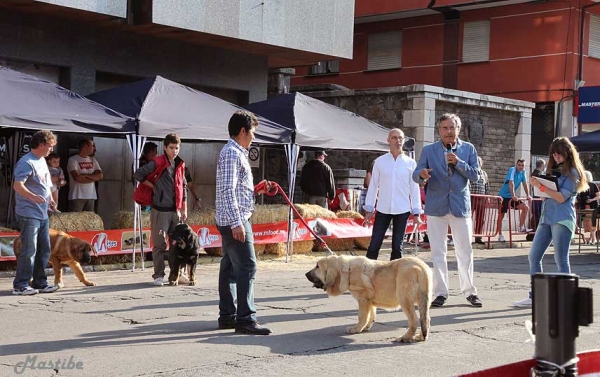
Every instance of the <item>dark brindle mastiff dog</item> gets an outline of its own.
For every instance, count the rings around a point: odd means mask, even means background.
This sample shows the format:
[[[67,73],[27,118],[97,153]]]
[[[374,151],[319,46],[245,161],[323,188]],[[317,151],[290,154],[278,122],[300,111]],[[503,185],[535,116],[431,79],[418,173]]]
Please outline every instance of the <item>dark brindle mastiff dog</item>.
[[[170,245],[168,256],[170,272],[169,277],[169,285],[178,285],[181,267],[187,266],[187,272],[189,280],[189,285],[195,285],[195,273],[199,251],[198,235],[186,224],[178,224],[169,235]]]
[[[68,265],[83,284],[87,286],[95,286],[96,283],[89,281],[82,269],[80,263],[86,264],[90,263],[92,254],[97,257],[97,251],[87,242],[78,238],[71,236],[65,232],[49,229],[51,245],[51,250],[49,262],[52,264],[54,272],[54,284],[62,288],[64,284],[62,280],[62,269],[61,264]],[[13,246],[15,255],[19,254],[21,246],[21,241],[18,237],[14,242]]]
[[[381,308],[392,310],[402,307],[402,311],[407,315],[409,327],[408,332],[393,341],[400,342],[426,341],[429,332],[430,324],[429,308],[431,304],[432,290],[432,274],[430,268],[418,258],[406,257],[389,262],[369,260],[365,257],[335,256],[329,256],[318,261],[316,267],[306,273],[306,277],[317,288],[325,290],[328,295],[336,296],[348,291],[359,304],[359,320],[356,325],[347,329],[348,333],[354,334],[369,330],[375,321],[376,309]],[[414,305],[418,306],[420,318],[421,331],[417,333],[418,323]]]

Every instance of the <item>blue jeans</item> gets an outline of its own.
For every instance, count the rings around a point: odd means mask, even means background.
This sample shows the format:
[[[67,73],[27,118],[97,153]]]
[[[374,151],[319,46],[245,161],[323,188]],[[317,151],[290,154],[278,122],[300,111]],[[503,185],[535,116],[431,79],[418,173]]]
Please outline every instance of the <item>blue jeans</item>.
[[[27,287],[30,285],[30,279],[33,277],[32,287],[37,288],[42,288],[48,285],[45,270],[49,260],[51,251],[49,232],[49,219],[41,220],[17,216],[18,223],[20,231],[21,247],[17,260],[16,275],[12,285],[16,289]]]
[[[253,284],[257,270],[257,265],[254,247],[254,240],[251,225],[247,220],[242,223],[246,233],[246,239],[244,243],[234,240],[230,226],[217,226],[222,238],[222,255],[219,274],[219,322],[227,322],[235,319],[237,327],[256,322],[256,312],[254,304],[254,291]],[[237,297],[237,311],[235,303]]]
[[[543,272],[542,263],[542,259],[552,240],[554,246],[554,259],[560,273],[570,273],[569,254],[569,250],[573,232],[563,225],[559,224],[548,225],[546,224],[539,224],[535,234],[529,255],[530,273],[532,275]]]
[[[372,238],[367,251],[366,257],[370,259],[377,260],[379,251],[386,233],[391,221],[393,220],[392,247],[391,260],[402,258],[403,242],[407,221],[411,213],[409,212],[394,215],[377,212],[375,216],[372,233]]]

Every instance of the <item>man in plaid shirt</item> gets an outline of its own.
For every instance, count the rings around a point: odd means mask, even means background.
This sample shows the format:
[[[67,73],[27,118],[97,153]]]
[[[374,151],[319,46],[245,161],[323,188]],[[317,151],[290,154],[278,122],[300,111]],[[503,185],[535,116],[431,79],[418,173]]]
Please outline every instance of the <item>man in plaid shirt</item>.
[[[254,302],[253,284],[257,270],[257,266],[252,228],[249,220],[254,210],[254,195],[253,178],[248,158],[248,149],[253,140],[258,121],[252,113],[245,111],[237,111],[231,118],[228,126],[230,139],[221,151],[217,165],[216,182],[216,223],[222,239],[223,256],[220,264],[219,281],[219,317],[218,321],[220,329],[235,329],[236,333],[260,335],[269,335],[271,331],[257,323]],[[237,297],[237,310],[235,303]],[[267,181],[267,191],[269,186]]]

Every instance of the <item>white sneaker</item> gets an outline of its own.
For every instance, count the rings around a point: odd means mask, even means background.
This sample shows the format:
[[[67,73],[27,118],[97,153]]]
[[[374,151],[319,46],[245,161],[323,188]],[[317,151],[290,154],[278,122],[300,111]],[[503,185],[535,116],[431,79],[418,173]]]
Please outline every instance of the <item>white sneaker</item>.
[[[534,229],[526,228],[525,226],[522,226],[519,228],[519,232],[523,233],[527,233],[532,231]]]
[[[39,291],[29,286],[26,287],[13,289],[12,294],[15,295],[34,295],[38,293],[39,293]]]
[[[182,271],[179,278],[179,284],[189,284],[189,279],[186,273]]]
[[[164,285],[163,280],[163,278],[156,278],[155,280],[154,278],[154,281],[153,285],[156,286],[162,286]]]
[[[532,299],[528,297],[529,298],[523,299],[524,300],[514,302],[513,305],[515,307],[529,308],[532,307]]]
[[[60,288],[58,285],[46,285],[45,287],[41,288],[38,289],[39,293],[52,293],[56,291]]]
[[[504,238],[503,234],[500,234],[498,237],[498,241],[501,242],[505,242],[505,238]]]

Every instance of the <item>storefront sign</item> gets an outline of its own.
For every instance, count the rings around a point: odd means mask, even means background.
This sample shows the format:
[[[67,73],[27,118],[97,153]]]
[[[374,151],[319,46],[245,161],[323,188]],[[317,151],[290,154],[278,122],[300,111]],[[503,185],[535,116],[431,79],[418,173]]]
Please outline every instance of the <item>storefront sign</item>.
[[[600,123],[600,86],[596,86],[594,87],[583,87],[579,89],[578,102],[578,124],[596,123]]]

